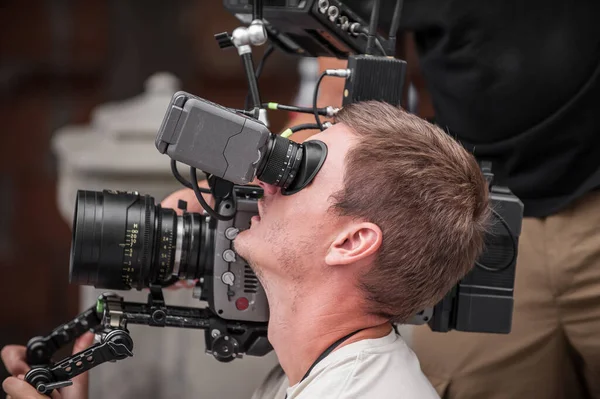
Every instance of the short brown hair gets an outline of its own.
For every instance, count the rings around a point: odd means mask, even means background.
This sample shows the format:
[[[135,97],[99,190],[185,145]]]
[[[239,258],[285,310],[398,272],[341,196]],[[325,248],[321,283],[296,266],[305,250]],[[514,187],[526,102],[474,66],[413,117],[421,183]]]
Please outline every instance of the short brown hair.
[[[333,209],[341,215],[367,220],[378,225],[383,231],[383,242],[374,266],[359,279],[360,286],[367,295],[368,311],[396,322],[404,322],[419,311],[438,302],[471,268],[483,249],[490,211],[488,201],[488,189],[486,181],[475,158],[455,140],[438,127],[397,107],[381,102],[369,101],[345,106],[335,118],[335,123],[342,123],[361,139],[347,154],[343,189],[334,195]]]

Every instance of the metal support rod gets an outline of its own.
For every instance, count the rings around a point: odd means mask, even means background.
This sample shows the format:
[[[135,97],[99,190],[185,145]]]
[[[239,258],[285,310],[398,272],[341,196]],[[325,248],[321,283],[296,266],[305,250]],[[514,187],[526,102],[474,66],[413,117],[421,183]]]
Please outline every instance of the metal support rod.
[[[262,20],[263,18],[263,4],[262,0],[254,0],[253,3],[253,20]]]
[[[255,111],[256,115],[255,117],[258,118],[258,111],[260,110],[261,104],[260,96],[258,86],[257,80],[255,74],[253,62],[251,53],[246,53],[241,55],[248,82],[251,97],[252,105],[252,109]]]

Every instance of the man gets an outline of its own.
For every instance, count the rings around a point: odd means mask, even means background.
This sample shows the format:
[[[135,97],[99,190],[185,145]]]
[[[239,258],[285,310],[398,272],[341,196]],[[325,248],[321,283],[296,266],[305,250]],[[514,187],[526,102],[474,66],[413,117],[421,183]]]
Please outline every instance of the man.
[[[487,213],[486,184],[474,159],[441,130],[390,105],[371,103],[348,106],[337,117],[337,125],[311,138],[324,141],[329,149],[327,160],[310,187],[292,196],[282,196],[276,187],[263,184],[266,196],[259,204],[259,217],[254,218],[250,229],[241,233],[235,241],[235,250],[251,264],[264,286],[270,303],[269,337],[289,382],[288,398],[346,398],[369,397],[427,398],[437,396],[422,377],[416,358],[390,327],[389,321],[404,321],[429,304],[434,304],[469,270],[481,248]],[[308,377],[302,380],[317,358],[334,342],[349,334],[353,334],[327,357],[315,365]]]
[[[600,2],[579,0],[570,3],[544,0],[516,1],[495,0],[478,1],[405,0],[399,34],[410,31],[417,54],[408,57],[409,78],[420,89],[418,109],[423,116],[431,117],[478,158],[492,161],[496,182],[509,187],[524,203],[524,221],[519,243],[512,332],[507,335],[460,333],[433,333],[426,326],[413,329],[413,348],[418,356],[423,370],[442,397],[450,399],[600,398],[600,229],[600,119],[597,115],[600,102],[600,25],[594,16],[600,15]],[[328,78],[321,83],[319,106],[341,104],[344,80]],[[380,23],[387,28],[395,0],[383,0]],[[363,10],[362,16],[368,19],[372,1],[348,0],[348,4]],[[344,68],[346,61],[319,59],[319,69]],[[293,123],[315,122],[310,116],[300,116]],[[310,136],[311,132],[301,132],[296,139],[301,140]]]
[[[442,130],[389,104],[370,102],[346,106],[336,117],[337,124],[312,138],[324,142],[328,148],[327,159],[311,184],[295,195],[284,196],[277,187],[261,183],[265,196],[259,201],[259,215],[253,218],[250,228],[240,233],[234,242],[237,253],[248,261],[265,288],[270,306],[268,336],[289,382],[286,398],[437,398],[437,394],[421,371],[416,357],[392,327],[391,322],[403,322],[425,307],[435,304],[471,268],[482,249],[489,216],[487,184],[474,158]],[[23,391],[9,391],[13,398],[21,397]]]

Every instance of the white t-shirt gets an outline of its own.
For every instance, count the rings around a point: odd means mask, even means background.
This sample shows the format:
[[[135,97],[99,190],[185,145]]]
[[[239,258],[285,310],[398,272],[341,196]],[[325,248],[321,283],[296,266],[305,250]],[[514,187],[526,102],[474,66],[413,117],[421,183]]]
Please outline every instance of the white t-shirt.
[[[422,372],[417,357],[400,336],[392,330],[387,336],[375,339],[367,339],[352,343],[335,350],[317,364],[305,380],[287,389],[287,399],[357,399],[362,398],[385,399],[440,399],[435,390]]]

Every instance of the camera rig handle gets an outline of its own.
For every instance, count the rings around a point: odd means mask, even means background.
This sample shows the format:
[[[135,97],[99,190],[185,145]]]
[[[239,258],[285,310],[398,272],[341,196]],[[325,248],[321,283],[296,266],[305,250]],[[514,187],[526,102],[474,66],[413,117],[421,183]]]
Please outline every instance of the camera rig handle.
[[[32,338],[27,345],[27,363],[33,368],[25,375],[25,380],[43,394],[49,395],[55,389],[71,385],[71,379],[105,362],[121,360],[133,355],[133,341],[127,329],[128,323],[162,327],[171,327],[205,329],[206,351],[222,362],[227,362],[243,357],[244,353],[254,356],[263,356],[272,350],[267,338],[267,323],[228,321],[217,316],[209,309],[172,306],[166,306],[161,287],[151,285],[147,303],[124,302],[122,297],[112,293],[107,293],[100,296],[96,305],[83,312],[72,320],[58,327],[47,336]],[[60,348],[72,342],[89,330],[101,335],[100,341],[91,347],[53,364],[50,359]]]
[[[49,364],[51,359],[57,350],[73,341],[88,331],[99,332],[102,320],[99,316],[95,305],[80,314],[71,321],[60,326],[54,330],[47,336],[40,336],[30,339],[27,344],[26,357],[26,361],[30,366],[34,367],[38,365],[43,366]]]
[[[128,332],[124,330],[116,329],[102,335],[101,343],[98,343],[83,351],[67,358],[54,365],[43,367],[34,367],[26,374],[25,379],[28,383],[35,387],[38,392],[49,395],[53,389],[64,387],[73,384],[70,379],[108,361],[120,360],[133,355],[131,351],[133,348],[133,342]]]

